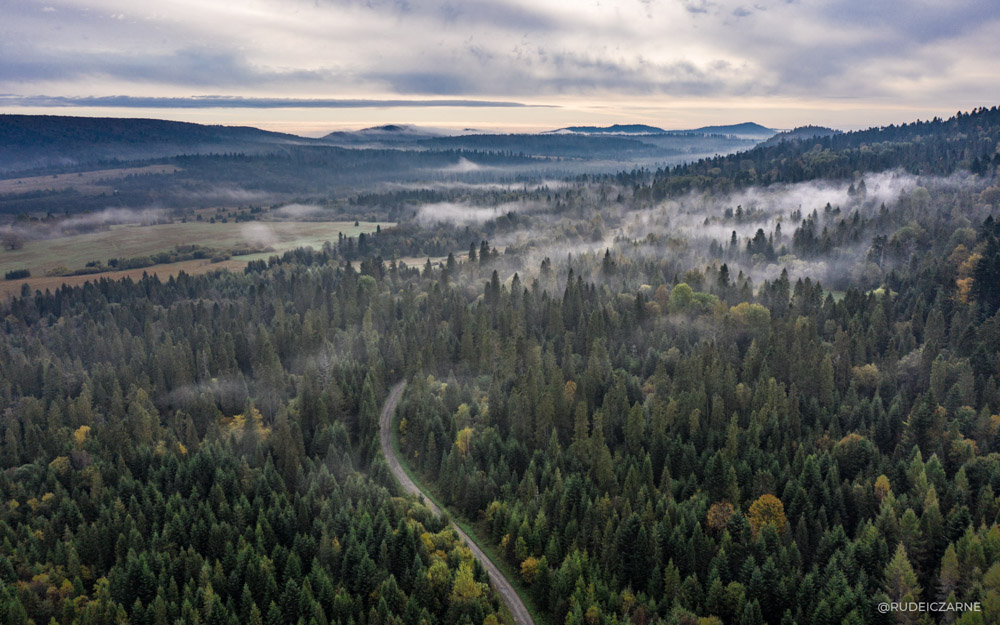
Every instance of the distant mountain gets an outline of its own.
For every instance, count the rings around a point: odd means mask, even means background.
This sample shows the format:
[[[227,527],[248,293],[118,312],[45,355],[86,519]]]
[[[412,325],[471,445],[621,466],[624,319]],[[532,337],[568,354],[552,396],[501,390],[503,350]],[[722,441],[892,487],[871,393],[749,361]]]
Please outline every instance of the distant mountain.
[[[825,127],[811,125],[796,128],[792,130],[779,133],[769,138],[764,144],[771,145],[787,141],[793,141],[811,139],[817,137],[825,137],[842,134],[842,131]]]
[[[749,138],[764,138],[774,136],[778,131],[763,126],[753,122],[745,122],[740,124],[709,126],[702,127],[682,132],[702,134],[711,134],[732,135]]]
[[[411,162],[414,156],[401,154],[410,151],[446,153],[453,163],[460,152],[492,153],[507,158],[559,159],[545,166],[576,173],[612,169],[654,168],[752,147],[759,141],[730,134],[690,132],[672,132],[642,124],[622,124],[605,127],[574,126],[557,132],[497,134],[398,124],[376,126],[356,131],[331,133],[322,138],[309,138],[245,127],[214,126],[149,119],[94,118],[59,116],[0,115],[0,177],[118,167],[119,163],[186,156],[229,155],[283,159],[335,159],[328,151],[375,151],[383,161]],[[424,153],[422,159],[430,162],[437,158]]]
[[[187,154],[240,153],[264,153],[280,151],[282,146],[313,144],[315,140],[288,134],[271,132],[249,127],[218,126],[150,119],[99,118],[43,115],[5,115],[0,115],[0,171],[14,171],[55,166],[80,165],[111,160],[134,160],[166,157]]]
[[[330,133],[322,138],[323,141],[339,145],[379,144],[390,143],[404,143],[442,136],[444,132],[435,129],[405,124],[388,124],[355,131],[337,131]]]
[[[588,134],[637,134],[641,135],[650,134],[664,134],[667,132],[660,128],[642,124],[615,124],[607,127],[589,126],[572,126],[550,131],[545,134],[565,134],[569,133]]]
[[[749,139],[763,139],[773,136],[777,131],[752,122],[745,122],[740,124],[709,126],[685,130],[665,130],[661,128],[643,124],[617,124],[605,127],[593,126],[572,126],[550,131],[545,134],[605,134],[628,135],[669,135],[686,134],[734,136]]]

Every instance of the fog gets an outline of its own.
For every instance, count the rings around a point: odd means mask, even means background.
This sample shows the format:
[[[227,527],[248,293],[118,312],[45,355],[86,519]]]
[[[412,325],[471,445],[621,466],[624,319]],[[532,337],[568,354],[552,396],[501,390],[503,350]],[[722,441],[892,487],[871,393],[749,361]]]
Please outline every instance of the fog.
[[[273,229],[265,223],[259,222],[251,222],[241,225],[240,231],[241,236],[248,245],[255,248],[267,248],[275,245],[281,240]]]
[[[507,250],[498,268],[507,280],[516,270],[527,285],[546,257],[559,265],[564,276],[566,263],[590,274],[585,278],[599,282],[605,279],[594,267],[599,267],[606,248],[617,259],[632,263],[653,263],[667,280],[678,278],[688,271],[727,263],[734,278],[741,271],[758,286],[765,280],[775,280],[785,269],[793,281],[808,277],[830,289],[841,290],[850,285],[873,289],[901,261],[887,260],[880,266],[867,261],[874,235],[891,236],[901,224],[880,227],[869,221],[885,206],[892,212],[913,204],[915,197],[943,198],[952,192],[977,189],[978,179],[964,173],[946,177],[920,177],[899,171],[889,171],[854,180],[855,192],[850,193],[851,181],[815,181],[750,188],[726,194],[691,193],[638,209],[631,188],[605,184],[573,183],[570,203],[564,194],[549,202],[518,202],[485,207],[466,202],[429,203],[418,208],[415,221],[428,227],[441,223],[482,228],[493,246]],[[816,237],[822,237],[825,227],[832,231],[858,214],[866,226],[852,239],[838,238],[829,251],[814,249],[807,254],[792,244],[795,232],[815,211]],[[747,253],[747,243],[761,229],[776,255],[771,261],[765,255]],[[487,223],[511,212],[519,214],[524,219]],[[738,239],[735,249],[729,244],[734,231]],[[608,201],[620,193],[622,201]],[[562,201],[562,209],[554,205],[556,200]],[[951,210],[951,203],[939,210]],[[932,203],[925,210],[937,210]]]
[[[624,216],[618,234],[637,242],[652,233],[661,237],[681,237],[687,241],[685,254],[690,262],[728,262],[732,275],[741,270],[757,284],[764,280],[774,280],[786,269],[792,280],[808,277],[841,288],[867,271],[869,281],[881,274],[869,267],[866,258],[874,235],[892,233],[866,231],[857,243],[840,245],[825,255],[806,259],[792,255],[792,237],[802,222],[791,217],[798,210],[804,220],[816,212],[818,234],[856,212],[869,217],[885,204],[890,210],[920,187],[953,192],[970,186],[976,180],[963,173],[947,177],[918,177],[898,170],[875,174],[868,174],[854,183],[858,188],[862,179],[866,192],[850,194],[851,182],[816,181],[755,187],[724,195],[714,195],[693,193],[666,201],[652,208],[630,212]],[[781,239],[773,238],[774,252],[780,255],[787,248],[786,255],[774,261],[748,259],[744,253],[748,241],[761,228],[769,238],[781,224]],[[722,259],[712,259],[708,249],[714,241],[724,250]],[[729,244],[734,231],[738,239],[738,250],[729,250]],[[639,253],[679,253],[659,247]],[[743,218],[736,218],[737,207],[742,208]],[[828,214],[824,208],[828,205],[832,208]]]
[[[510,192],[533,192],[541,190],[549,190],[553,191],[565,189],[571,187],[573,183],[557,179],[545,179],[535,182],[480,182],[476,183],[460,181],[445,181],[437,180],[418,182],[386,182],[379,185],[379,189],[384,191],[407,190],[415,190],[477,192],[499,191]]]
[[[476,206],[465,202],[442,202],[422,205],[417,208],[415,219],[418,223],[427,226],[442,223],[462,226],[467,225],[480,225],[503,216],[509,213],[525,213],[543,210],[546,205],[536,202],[510,202],[491,207]]]
[[[740,239],[752,237],[759,227],[769,233],[781,221],[784,236],[790,236],[799,223],[790,219],[791,214],[798,209],[805,218],[815,210],[822,217],[826,205],[846,211],[853,209],[867,211],[897,200],[902,192],[911,191],[922,183],[917,177],[902,172],[895,171],[869,175],[863,178],[867,189],[866,199],[852,198],[848,193],[851,183],[820,181],[754,187],[721,196],[694,193],[667,201],[652,209],[635,212],[629,219],[624,233],[629,236],[643,236],[651,230],[662,231],[666,229],[673,233],[681,233],[693,240],[728,242],[734,230]],[[727,209],[735,210],[741,206],[745,216],[741,219],[723,217]]]
[[[281,218],[296,219],[311,218],[321,216],[329,212],[327,209],[317,205],[313,205],[293,203],[279,207],[271,212],[272,216]]]
[[[15,233],[27,240],[41,240],[77,234],[118,225],[151,225],[170,222],[170,211],[160,208],[144,208],[140,209],[120,208],[108,208],[97,212],[87,213],[77,213],[67,217],[60,217],[37,221],[18,221],[8,225],[2,231]]]
[[[178,190],[175,195],[176,201],[182,203],[230,205],[271,204],[279,201],[280,195],[276,193],[252,190],[237,186],[213,186],[208,190],[200,190],[196,191],[187,189]]]
[[[461,156],[456,164],[440,168],[439,170],[443,173],[457,173],[461,174],[482,171],[493,168],[480,165],[469,160]]]

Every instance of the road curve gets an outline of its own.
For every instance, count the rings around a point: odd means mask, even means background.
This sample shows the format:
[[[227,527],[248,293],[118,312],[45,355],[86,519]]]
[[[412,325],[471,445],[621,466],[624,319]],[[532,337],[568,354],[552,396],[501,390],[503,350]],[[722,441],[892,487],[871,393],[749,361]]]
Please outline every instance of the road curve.
[[[426,505],[436,514],[440,515],[441,511],[404,471],[392,447],[392,427],[395,410],[405,386],[405,381],[401,381],[392,388],[382,408],[379,425],[379,436],[382,451],[391,471],[406,492],[423,497]],[[487,571],[492,585],[497,591],[514,618],[515,625],[534,625],[533,619],[511,584],[501,572],[470,537],[452,521],[451,526],[465,543]]]

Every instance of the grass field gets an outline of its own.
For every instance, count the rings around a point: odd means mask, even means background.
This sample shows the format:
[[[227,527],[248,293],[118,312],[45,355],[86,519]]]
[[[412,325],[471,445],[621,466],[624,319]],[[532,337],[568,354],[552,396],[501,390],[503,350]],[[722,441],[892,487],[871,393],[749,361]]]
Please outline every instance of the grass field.
[[[106,231],[26,242],[21,250],[0,250],[0,276],[10,270],[29,269],[32,277],[21,280],[0,280],[0,294],[7,297],[20,292],[21,284],[28,282],[32,289],[57,288],[62,284],[77,284],[102,277],[141,276],[143,270],[165,277],[181,270],[191,273],[199,273],[219,268],[241,268],[247,262],[299,247],[321,247],[325,241],[337,241],[339,233],[348,236],[374,232],[377,227],[392,227],[393,223],[362,222],[356,227],[353,222],[278,222],[208,223],[204,221],[153,225],[121,225]],[[172,250],[179,245],[197,245],[222,250],[237,247],[271,247],[276,251],[237,257],[223,263],[210,263],[206,260],[188,261],[129,271],[111,271],[83,276],[47,277],[45,272],[59,266],[74,270],[84,267],[90,261],[106,262],[112,258],[133,258]]]
[[[152,165],[143,167],[111,169],[77,173],[73,173],[0,180],[0,195],[26,193],[38,191],[74,189],[82,194],[98,194],[111,191],[112,187],[104,183],[130,175],[159,174],[172,174],[180,169],[174,165]]]

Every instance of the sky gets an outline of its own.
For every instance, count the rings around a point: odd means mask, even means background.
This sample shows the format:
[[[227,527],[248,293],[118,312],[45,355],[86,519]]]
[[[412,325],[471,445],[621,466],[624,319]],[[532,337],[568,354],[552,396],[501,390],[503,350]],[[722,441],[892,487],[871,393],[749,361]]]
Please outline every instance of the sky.
[[[781,130],[811,123],[849,129],[954,115],[955,111],[1000,104],[1000,5],[991,0],[406,0],[0,0],[0,112],[164,118],[198,122],[248,125],[308,135],[388,123],[410,123],[453,129],[541,130],[579,124],[645,123],[673,129],[753,121]]]

